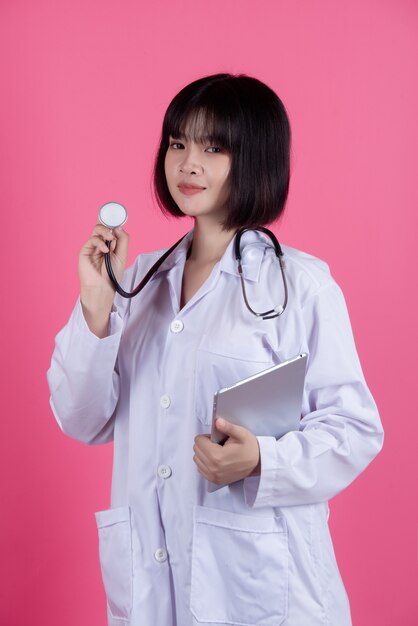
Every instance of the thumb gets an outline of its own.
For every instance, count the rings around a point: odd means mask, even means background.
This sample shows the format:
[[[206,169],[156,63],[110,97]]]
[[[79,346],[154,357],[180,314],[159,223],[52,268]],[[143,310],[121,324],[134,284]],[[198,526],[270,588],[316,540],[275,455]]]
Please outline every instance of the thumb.
[[[246,429],[240,426],[236,425],[221,418],[217,418],[216,423],[216,428],[221,432],[229,436],[239,440],[243,439],[246,433]]]
[[[113,229],[113,232],[116,238],[116,248],[115,252],[121,259],[124,265],[127,259],[128,253],[129,240],[129,236],[127,232],[121,228]]]

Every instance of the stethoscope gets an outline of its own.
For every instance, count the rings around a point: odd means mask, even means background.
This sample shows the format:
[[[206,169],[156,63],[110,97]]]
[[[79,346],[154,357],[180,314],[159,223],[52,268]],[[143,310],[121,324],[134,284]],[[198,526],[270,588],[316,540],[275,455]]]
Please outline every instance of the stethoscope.
[[[262,226],[256,227],[247,227],[241,228],[236,231],[234,244],[234,250],[238,268],[244,301],[248,310],[260,320],[272,319],[283,314],[286,308],[288,301],[288,289],[284,269],[283,253],[280,245],[274,233]],[[260,313],[253,310],[248,301],[242,269],[240,245],[242,234],[249,230],[261,231],[269,236],[274,246],[275,253],[279,262],[284,288],[285,295],[283,304],[275,307],[267,311]],[[105,264],[109,277],[113,284],[118,294],[126,298],[131,298],[138,294],[151,279],[161,265],[188,234],[187,232],[183,237],[164,253],[150,269],[135,289],[131,292],[126,292],[119,284],[114,274],[111,263],[110,257],[110,241],[105,241],[109,251],[105,255]],[[102,224],[110,229],[121,227],[127,220],[128,216],[127,211],[124,206],[119,203],[111,202],[101,206],[99,213],[99,220]]]

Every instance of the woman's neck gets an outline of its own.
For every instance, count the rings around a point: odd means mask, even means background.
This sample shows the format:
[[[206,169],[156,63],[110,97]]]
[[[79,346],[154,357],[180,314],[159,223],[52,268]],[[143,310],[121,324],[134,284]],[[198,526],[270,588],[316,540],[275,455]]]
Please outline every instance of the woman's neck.
[[[237,229],[236,228],[226,231],[222,229],[218,223],[202,217],[195,219],[193,238],[190,254],[188,258],[192,261],[198,264],[204,264],[215,263],[220,260],[233,237]]]

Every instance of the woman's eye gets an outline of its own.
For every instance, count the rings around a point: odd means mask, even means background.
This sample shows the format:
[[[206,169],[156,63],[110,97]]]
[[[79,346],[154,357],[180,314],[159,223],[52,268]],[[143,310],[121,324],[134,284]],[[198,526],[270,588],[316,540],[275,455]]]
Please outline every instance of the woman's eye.
[[[169,144],[170,148],[174,149],[175,150],[183,149],[184,145],[180,142],[171,141]],[[206,150],[212,153],[212,154],[222,152],[222,148],[218,146],[209,146]]]
[[[174,146],[180,146],[184,145],[178,142],[171,142],[170,145],[170,147],[173,147],[176,151],[178,148]]]

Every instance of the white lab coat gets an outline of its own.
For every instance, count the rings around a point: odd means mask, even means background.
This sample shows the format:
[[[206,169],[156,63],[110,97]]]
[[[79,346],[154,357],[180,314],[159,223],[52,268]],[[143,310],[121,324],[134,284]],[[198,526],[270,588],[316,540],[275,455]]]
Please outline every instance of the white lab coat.
[[[336,562],[328,526],[328,500],[345,488],[361,473],[383,446],[383,432],[376,406],[363,378],[342,293],[323,261],[284,245],[289,301],[285,314],[273,320],[259,321],[245,308],[232,242],[196,295],[180,310],[181,283],[186,253],[193,236],[193,229],[141,293],[130,301],[116,296],[110,320],[110,336],[100,339],[89,331],[78,300],[67,324],[58,335],[48,375],[52,410],[63,432],[87,445],[115,441],[111,508],[96,513],[102,574],[108,598],[108,626],[190,626],[200,624],[268,626],[346,626],[351,624],[349,604]],[[217,389],[303,352],[309,353],[300,428],[276,441],[274,437],[258,437],[261,456],[261,476],[249,477],[210,494],[193,460],[194,436],[210,432],[213,394]],[[255,310],[265,310],[285,300],[279,265],[265,235],[248,230],[242,238],[243,266],[249,301]],[[131,291],[163,251],[140,255],[124,275],[122,286]]]

